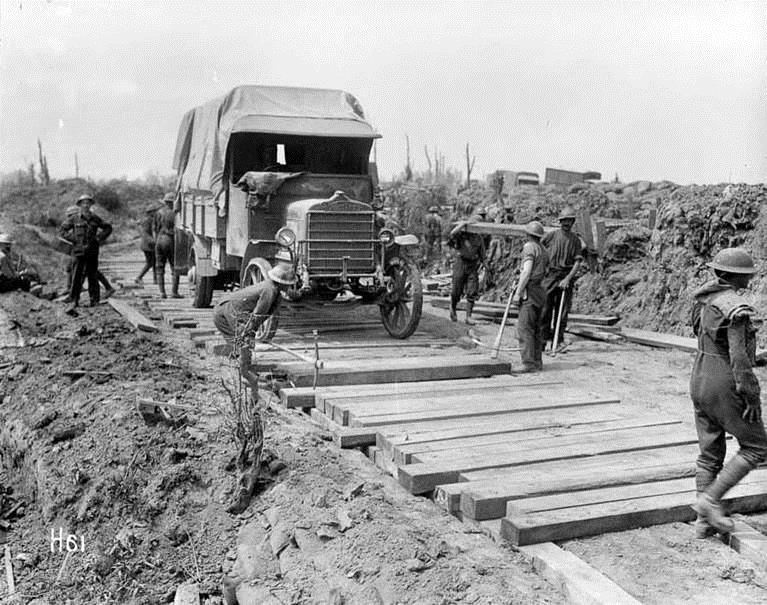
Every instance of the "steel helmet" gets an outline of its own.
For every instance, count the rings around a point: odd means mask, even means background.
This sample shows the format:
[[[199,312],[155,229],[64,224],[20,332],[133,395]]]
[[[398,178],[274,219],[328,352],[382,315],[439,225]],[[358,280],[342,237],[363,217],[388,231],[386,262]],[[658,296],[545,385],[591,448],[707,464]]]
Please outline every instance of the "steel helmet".
[[[167,193],[163,198],[163,202],[166,203],[170,202],[171,203],[175,201],[175,195],[172,193]]]
[[[67,207],[65,212],[67,217],[68,216],[72,216],[78,213],[79,209],[77,205],[72,205]]]
[[[487,211],[484,207],[480,207],[480,208],[476,210],[476,214],[477,214],[483,218],[487,216]]]
[[[292,256],[290,251],[284,248],[280,248],[275,254],[274,258],[278,261],[283,261],[288,263],[292,262]]]
[[[542,224],[538,221],[534,220],[525,225],[524,229],[527,234],[537,238],[543,237],[544,233],[544,229]]]
[[[94,198],[89,194],[83,194],[78,198],[76,203],[79,207],[82,203],[86,201],[90,201],[92,203],[94,202]]]
[[[576,220],[576,212],[574,208],[570,206],[565,206],[560,213],[557,220],[569,219]]]
[[[280,263],[268,271],[267,276],[274,282],[285,285],[291,285],[295,284],[296,280],[292,267],[284,263]]]
[[[0,233],[0,244],[12,244],[12,239],[9,233]]]
[[[428,212],[431,213],[437,213],[439,212],[439,208],[437,206],[433,205],[428,208]]]
[[[707,263],[707,267],[729,273],[746,274],[753,274],[757,271],[752,258],[750,254],[744,250],[739,248],[724,248],[716,254],[711,262]]]

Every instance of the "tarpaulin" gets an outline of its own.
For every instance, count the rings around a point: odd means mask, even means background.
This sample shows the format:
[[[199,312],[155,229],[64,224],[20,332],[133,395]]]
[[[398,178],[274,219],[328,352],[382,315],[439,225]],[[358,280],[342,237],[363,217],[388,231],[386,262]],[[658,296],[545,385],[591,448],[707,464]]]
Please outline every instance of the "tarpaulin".
[[[183,177],[184,187],[211,191],[217,199],[223,190],[223,174],[228,143],[233,132],[264,132],[299,135],[374,139],[380,137],[365,119],[361,106],[354,95],[338,90],[261,86],[243,86],[234,89],[224,96],[213,100],[186,113],[180,126],[174,158],[173,167]]]

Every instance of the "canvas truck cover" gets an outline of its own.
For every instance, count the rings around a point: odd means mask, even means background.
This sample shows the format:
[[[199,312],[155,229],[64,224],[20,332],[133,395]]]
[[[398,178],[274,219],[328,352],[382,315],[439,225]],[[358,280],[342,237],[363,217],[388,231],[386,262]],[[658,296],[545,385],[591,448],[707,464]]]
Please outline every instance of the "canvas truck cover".
[[[223,174],[228,143],[231,135],[238,132],[256,132],[294,135],[373,139],[381,137],[365,119],[361,106],[353,95],[339,90],[262,86],[241,86],[234,89],[224,96],[188,111],[182,118],[172,165],[177,174],[183,174],[185,187],[211,191],[217,198],[223,189]]]

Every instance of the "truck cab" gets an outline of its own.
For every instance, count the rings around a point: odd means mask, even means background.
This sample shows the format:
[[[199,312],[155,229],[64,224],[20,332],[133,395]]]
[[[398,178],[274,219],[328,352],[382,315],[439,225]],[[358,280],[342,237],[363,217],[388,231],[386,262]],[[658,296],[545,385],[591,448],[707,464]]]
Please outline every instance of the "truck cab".
[[[187,112],[180,127],[174,163],[177,174],[177,258],[180,272],[190,271],[195,307],[209,306],[215,288],[240,287],[266,279],[266,272],[277,262],[291,262],[299,281],[287,295],[292,301],[313,298],[327,301],[346,289],[366,303],[378,303],[385,328],[393,337],[406,338],[416,329],[422,306],[420,276],[407,251],[418,244],[415,236],[398,235],[383,227],[368,161],[374,140],[380,136],[366,120],[357,99],[348,93],[334,90],[253,86],[232,89],[227,95]]]

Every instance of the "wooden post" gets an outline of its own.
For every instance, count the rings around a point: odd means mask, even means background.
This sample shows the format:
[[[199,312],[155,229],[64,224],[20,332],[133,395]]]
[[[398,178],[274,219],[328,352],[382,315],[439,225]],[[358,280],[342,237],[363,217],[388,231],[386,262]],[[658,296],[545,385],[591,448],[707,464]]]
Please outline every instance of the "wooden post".
[[[597,220],[595,224],[596,228],[597,240],[597,252],[601,255],[604,247],[606,236],[607,236],[606,227],[604,220]]]
[[[650,211],[648,219],[648,227],[651,231],[655,229],[655,227],[657,219],[657,209],[653,207]]]
[[[577,214],[576,227],[578,232],[588,246],[589,250],[593,250],[595,249],[593,232],[592,229],[590,213],[586,210],[582,210]]]

